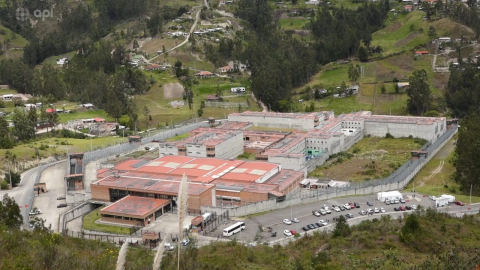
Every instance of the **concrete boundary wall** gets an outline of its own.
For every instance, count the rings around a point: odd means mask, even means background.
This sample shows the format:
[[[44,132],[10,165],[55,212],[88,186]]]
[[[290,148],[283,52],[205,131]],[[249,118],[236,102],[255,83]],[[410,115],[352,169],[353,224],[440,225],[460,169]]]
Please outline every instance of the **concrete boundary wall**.
[[[427,148],[428,154],[426,158],[422,157],[414,161],[410,160],[392,174],[393,176],[383,179],[371,180],[362,185],[352,185],[346,188],[333,188],[319,191],[313,194],[295,196],[287,200],[280,202],[273,200],[264,201],[234,208],[228,208],[230,216],[244,216],[268,211],[277,209],[286,208],[295,205],[312,203],[316,202],[344,196],[355,196],[373,194],[379,192],[403,189],[413,178],[458,131],[455,125],[454,130],[450,130],[441,137],[433,144]],[[211,212],[222,213],[226,208],[207,206],[201,206],[201,212]]]

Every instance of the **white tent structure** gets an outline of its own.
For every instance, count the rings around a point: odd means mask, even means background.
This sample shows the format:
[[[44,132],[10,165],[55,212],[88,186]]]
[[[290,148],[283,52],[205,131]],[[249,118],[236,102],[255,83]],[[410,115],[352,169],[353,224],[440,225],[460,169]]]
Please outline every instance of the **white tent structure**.
[[[387,199],[391,201],[392,200],[398,199],[402,199],[403,197],[403,195],[398,191],[390,191],[388,192],[379,192],[377,195],[377,200],[383,202]]]
[[[436,207],[442,207],[448,205],[450,198],[448,197],[444,197],[442,194],[442,196],[436,199],[435,201],[436,203]]]
[[[455,196],[446,194],[442,194],[441,197],[441,198],[443,197],[448,198],[448,202],[451,203],[455,202]]]

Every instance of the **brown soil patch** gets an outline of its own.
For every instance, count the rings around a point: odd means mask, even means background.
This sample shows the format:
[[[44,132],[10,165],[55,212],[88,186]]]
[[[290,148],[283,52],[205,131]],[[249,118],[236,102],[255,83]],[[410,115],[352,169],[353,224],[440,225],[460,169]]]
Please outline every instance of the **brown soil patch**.
[[[394,47],[399,47],[403,46],[407,44],[415,38],[417,36],[422,34],[418,32],[414,32],[412,33],[411,33],[405,38],[401,40],[394,45]]]
[[[293,30],[293,33],[303,37],[308,36],[312,33],[311,32],[310,30]]]
[[[164,94],[164,98],[167,99],[179,98],[183,97],[184,89],[182,85],[178,83],[168,83],[170,84],[166,84],[163,86]]]
[[[388,32],[394,32],[400,28],[401,28],[402,24],[399,22],[395,22],[395,23],[391,25],[384,29],[383,30],[383,31]]]
[[[277,20],[284,19],[288,18],[286,10],[274,10],[274,20]]]

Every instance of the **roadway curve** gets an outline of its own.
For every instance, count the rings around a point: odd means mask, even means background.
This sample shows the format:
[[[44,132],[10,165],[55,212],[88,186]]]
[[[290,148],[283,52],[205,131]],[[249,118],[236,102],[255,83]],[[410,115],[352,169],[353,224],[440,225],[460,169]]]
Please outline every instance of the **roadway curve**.
[[[193,33],[199,20],[201,10],[197,11],[194,23],[191,28],[188,35],[184,41],[183,42],[168,50],[166,51],[169,52],[175,50],[180,47],[184,45],[188,42],[190,37]],[[159,54],[158,54],[146,62],[150,62],[149,63],[161,55]]]
[[[3,198],[4,194],[8,194],[9,196],[14,198],[16,203],[20,206],[20,208],[22,215],[25,229],[29,221],[28,213],[33,203],[33,189],[37,175],[41,172],[43,166],[39,166],[25,172],[21,174],[21,181],[18,187],[16,187],[11,190],[0,190],[0,197]],[[48,164],[50,165],[57,164],[65,160],[53,163]]]

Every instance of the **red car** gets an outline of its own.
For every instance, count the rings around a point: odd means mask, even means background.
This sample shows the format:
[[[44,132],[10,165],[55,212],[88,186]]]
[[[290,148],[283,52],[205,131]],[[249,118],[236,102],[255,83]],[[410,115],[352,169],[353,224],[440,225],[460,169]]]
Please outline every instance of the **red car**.
[[[462,206],[466,205],[463,203],[464,202],[458,201],[453,202],[457,205]]]
[[[399,207],[401,211],[406,211],[406,207],[405,206],[401,206]]]
[[[351,208],[351,209],[355,209],[356,208],[354,204],[353,203],[349,203],[349,204]]]
[[[292,235],[296,235],[298,233],[294,230],[290,230],[290,231]]]

